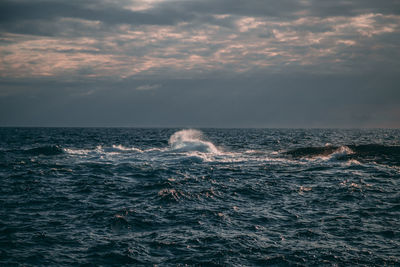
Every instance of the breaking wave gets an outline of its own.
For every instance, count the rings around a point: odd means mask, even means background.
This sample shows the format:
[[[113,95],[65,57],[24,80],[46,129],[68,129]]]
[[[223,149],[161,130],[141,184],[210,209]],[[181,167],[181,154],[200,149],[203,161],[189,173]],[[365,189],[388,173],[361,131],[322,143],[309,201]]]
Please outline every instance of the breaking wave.
[[[364,145],[355,145],[335,146],[329,145],[322,147],[309,147],[299,148],[287,151],[285,154],[294,159],[329,160],[349,161],[356,162],[370,161],[380,163],[387,163],[395,165],[400,165],[400,146],[392,146],[376,144],[368,144]]]
[[[119,145],[103,146],[100,145],[92,149],[87,149],[61,148],[57,146],[53,146],[41,147],[28,150],[29,153],[37,155],[56,155],[65,152],[71,155],[77,155],[90,159],[97,157],[107,159],[111,159],[115,158],[128,160],[132,159],[145,160],[158,160],[162,161],[166,159],[200,160],[204,162],[223,162],[227,163],[244,162],[264,162],[270,164],[278,163],[297,164],[301,164],[306,161],[323,162],[345,162],[349,164],[357,165],[370,162],[374,163],[400,166],[400,146],[391,146],[374,144],[360,145],[350,145],[336,146],[329,144],[319,147],[303,147],[285,151],[280,150],[276,151],[252,150],[252,149],[232,151],[228,149],[222,149],[206,139],[201,131],[192,129],[188,129],[175,132],[169,137],[168,146],[144,148],[140,147]]]
[[[341,156],[353,153],[353,152],[349,147],[345,146],[338,147],[327,145],[329,146],[319,147],[312,147],[298,148],[287,152],[288,155],[294,158],[309,158],[324,157],[329,158],[333,156],[333,157],[337,158]]]
[[[70,154],[74,154],[85,155],[94,153],[98,153],[112,155],[128,153],[141,153],[139,154],[154,152],[177,153],[183,153],[189,155],[193,155],[193,153],[197,153],[218,155],[223,153],[211,142],[204,140],[202,132],[197,130],[190,129],[188,130],[182,130],[174,133],[169,139],[169,147],[159,148],[155,147],[147,149],[142,149],[135,147],[128,147],[121,145],[113,145],[109,147],[100,145],[93,149],[81,149],[65,148],[64,151]]]
[[[170,137],[169,142],[172,150],[179,152],[186,152],[195,151],[207,153],[220,154],[220,152],[214,144],[208,141],[203,140],[203,136],[201,131],[190,129],[186,130],[182,130],[175,133]]]

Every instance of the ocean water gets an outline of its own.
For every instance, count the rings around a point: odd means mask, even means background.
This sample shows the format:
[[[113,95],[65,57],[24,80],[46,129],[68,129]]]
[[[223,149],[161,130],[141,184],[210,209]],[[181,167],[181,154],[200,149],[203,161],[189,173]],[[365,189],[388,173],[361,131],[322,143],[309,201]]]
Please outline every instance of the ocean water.
[[[0,128],[0,266],[39,266],[80,266],[137,265],[180,266],[191,265],[218,266],[363,265],[367,266],[400,265],[400,130],[258,129],[201,129],[71,128]]]

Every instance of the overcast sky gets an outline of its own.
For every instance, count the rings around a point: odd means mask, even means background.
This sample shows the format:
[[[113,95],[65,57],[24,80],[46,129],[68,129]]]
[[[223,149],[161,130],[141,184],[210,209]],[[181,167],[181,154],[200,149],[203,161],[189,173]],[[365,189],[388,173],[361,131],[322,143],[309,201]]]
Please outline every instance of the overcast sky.
[[[396,0],[183,0],[52,0],[0,0],[0,126],[114,126],[247,127],[400,127],[400,1]]]

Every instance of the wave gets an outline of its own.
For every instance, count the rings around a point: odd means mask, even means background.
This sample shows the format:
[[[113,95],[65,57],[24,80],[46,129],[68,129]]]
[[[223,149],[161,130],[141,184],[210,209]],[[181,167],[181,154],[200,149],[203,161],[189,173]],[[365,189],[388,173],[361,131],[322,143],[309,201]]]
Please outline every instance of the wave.
[[[315,159],[332,160],[330,159],[339,160],[344,160],[356,162],[359,161],[374,161],[380,163],[387,163],[393,165],[400,165],[400,146],[393,146],[377,144],[367,144],[363,145],[355,145],[335,146],[329,145],[322,147],[309,147],[299,148],[287,151],[286,154],[290,157],[296,159]]]
[[[355,150],[358,154],[367,156],[384,155],[398,157],[400,156],[400,146],[394,146],[375,144],[367,144],[365,145],[352,145],[348,146]]]
[[[143,153],[144,151],[138,148],[134,147],[125,147],[121,145],[113,145],[110,147],[97,146],[95,149],[80,149],[66,148],[62,149],[67,153],[70,154],[85,155],[93,153],[110,154],[130,153],[134,152],[139,153]]]
[[[293,164],[300,164],[306,161],[344,161],[350,165],[358,165],[366,163],[372,163],[383,164],[391,166],[400,166],[400,146],[392,146],[376,144],[352,145],[337,146],[330,144],[323,146],[312,146],[296,148],[285,152],[281,150],[278,151],[249,149],[241,151],[226,151],[221,149],[206,139],[201,131],[192,129],[188,129],[175,132],[170,137],[168,143],[170,145],[163,147],[140,148],[133,146],[114,145],[108,146],[100,146],[90,149],[76,149],[68,148],[62,149],[57,146],[53,146],[41,148],[37,148],[31,152],[49,155],[62,153],[63,151],[69,154],[79,155],[85,158],[92,159],[98,157],[109,160],[119,159],[128,160],[164,160],[167,158],[170,160],[200,160],[204,162],[218,162],[227,163],[250,162],[257,162]]]
[[[68,148],[64,148],[65,153],[75,155],[86,155],[92,152],[94,152],[94,150],[86,149],[76,149]]]
[[[189,129],[178,131],[171,135],[168,142],[169,145],[165,147],[154,147],[145,149],[136,147],[135,146],[129,147],[121,145],[102,146],[100,145],[94,148],[89,149],[85,148],[65,148],[63,149],[67,154],[79,156],[91,160],[94,158],[109,159],[116,157],[116,159],[123,159],[156,160],[173,159],[173,157],[179,157],[175,159],[191,160],[191,161],[199,159],[204,162],[208,162],[221,161],[225,162],[246,161],[242,158],[237,158],[242,153],[225,152],[216,147],[212,142],[205,140],[202,132],[198,130]]]
[[[139,149],[135,147],[125,147],[121,145],[113,145],[112,148],[105,148],[103,149],[107,152],[134,152],[143,153],[143,150]]]
[[[330,154],[326,156],[321,157],[321,159],[326,160],[339,160],[347,157],[350,155],[354,154],[354,151],[347,146],[341,146],[338,148]]]
[[[23,151],[26,153],[32,155],[44,155],[48,156],[55,155],[63,154],[64,152],[64,150],[60,147],[56,145],[51,145],[49,146],[43,146],[30,149],[26,150]]]
[[[170,137],[169,142],[171,149],[176,152],[189,152],[194,151],[208,153],[219,154],[221,153],[214,144],[208,141],[203,140],[203,136],[201,131],[190,129],[186,130],[182,130],[175,133]]]
[[[135,147],[127,147],[122,145],[102,146],[98,146],[93,149],[80,149],[66,148],[63,150],[69,154],[73,154],[84,155],[96,153],[112,155],[127,153],[131,154],[134,153],[141,153],[139,154],[155,152],[166,153],[184,153],[190,156],[201,154],[208,154],[219,155],[222,153],[212,142],[204,140],[202,132],[197,130],[190,129],[188,130],[182,130],[174,133],[169,139],[169,147],[159,148],[155,147],[147,149],[142,149]]]
[[[332,146],[328,145],[329,146],[319,147],[311,147],[299,148],[286,152],[286,154],[294,158],[312,158],[316,157],[329,156],[336,152],[337,151],[339,147]]]

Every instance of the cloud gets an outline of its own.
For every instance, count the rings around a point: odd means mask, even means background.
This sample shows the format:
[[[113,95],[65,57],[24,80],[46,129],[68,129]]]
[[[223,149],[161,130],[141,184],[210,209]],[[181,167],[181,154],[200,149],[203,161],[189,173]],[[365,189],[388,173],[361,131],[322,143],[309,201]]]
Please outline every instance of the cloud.
[[[0,41],[9,43],[3,48],[2,60],[0,67],[3,76],[57,76],[61,75],[96,76],[116,76],[123,78],[141,74],[167,76],[180,74],[184,76],[216,71],[246,72],[262,69],[273,72],[301,70],[306,66],[316,72],[345,72],[354,71],[363,72],[381,62],[388,61],[388,68],[395,68],[400,64],[393,60],[393,55],[398,55],[397,47],[400,21],[400,16],[370,13],[351,17],[344,16],[323,18],[317,17],[304,17],[293,19],[282,19],[227,15],[215,15],[214,20],[231,21],[230,27],[216,25],[215,21],[211,24],[183,23],[175,25],[143,25],[133,27],[129,25],[115,25],[112,30],[97,22],[78,19],[63,18],[55,28],[64,28],[64,35],[52,36],[39,36],[22,34],[2,33]],[[66,27],[72,23],[83,27]],[[82,69],[91,70],[83,73]],[[388,49],[393,52],[387,54]]]
[[[137,87],[136,86],[136,90],[143,91],[154,90],[159,88],[162,86],[159,84],[143,84],[145,85],[141,85]]]
[[[135,25],[148,24],[153,25],[160,24],[158,25],[172,24],[177,21],[180,17],[170,17],[148,12],[140,12],[127,9],[123,6],[102,1],[95,4],[91,1],[34,1],[6,1],[0,2],[0,8],[2,11],[2,15],[0,18],[0,23],[16,23],[22,20],[52,20],[58,18],[74,18],[93,21],[100,21],[109,24],[130,24]]]
[[[52,88],[35,95],[36,98],[50,101],[53,96],[60,104],[64,98],[72,101],[85,101],[97,111],[98,103],[108,104],[120,111],[141,112],[124,107],[133,97],[141,109],[148,111],[147,119],[155,120],[147,109],[158,106],[157,110],[181,119],[179,123],[189,122],[191,115],[206,125],[206,116],[216,124],[226,121],[233,125],[235,120],[220,110],[230,110],[237,119],[254,121],[254,125],[261,123],[263,114],[281,110],[285,115],[269,122],[279,124],[279,120],[294,122],[288,113],[274,103],[288,103],[282,93],[289,99],[301,99],[307,105],[321,112],[330,98],[323,98],[326,93],[344,110],[357,112],[350,101],[339,101],[354,85],[366,87],[368,92],[382,91],[382,102],[390,102],[393,94],[392,85],[385,82],[384,73],[389,74],[394,84],[398,84],[397,75],[400,69],[400,2],[393,0],[382,1],[362,0],[347,1],[343,0],[330,1],[304,0],[297,1],[253,0],[244,1],[238,0],[122,0],[81,1],[41,0],[5,0],[0,2],[0,97],[12,99],[19,105],[24,105],[27,100],[19,90],[29,93],[34,91],[28,83],[16,85],[17,81],[33,81],[36,87]],[[378,120],[384,117],[362,116],[370,106],[377,113],[384,105],[375,108],[370,100],[379,100],[379,92],[372,96],[355,105],[361,112],[358,117]],[[305,108],[303,113],[293,111],[299,122],[311,116],[317,124],[323,120]],[[339,83],[337,88],[326,89],[321,77],[332,83],[341,79],[358,81]],[[363,76],[379,76],[372,89],[361,81]],[[299,91],[290,84],[275,82],[275,77],[295,81]],[[388,107],[385,114],[393,119],[397,109]],[[202,105],[210,105],[216,116],[202,109]],[[340,125],[340,117],[333,115],[328,119]],[[306,89],[314,86],[324,88],[319,92]],[[51,89],[65,96],[58,100]],[[291,102],[287,110],[301,106]],[[162,102],[171,99],[172,107]],[[346,123],[357,121],[355,117],[348,119]],[[230,105],[238,107],[239,111],[232,110]],[[248,76],[259,82],[250,82]],[[263,107],[265,101],[271,108]],[[335,112],[333,105],[328,112]],[[301,80],[302,75],[309,78]],[[35,108],[41,110],[39,103]],[[147,106],[139,105],[143,101]],[[91,112],[82,107],[82,111]],[[76,88],[71,91],[65,88]]]

